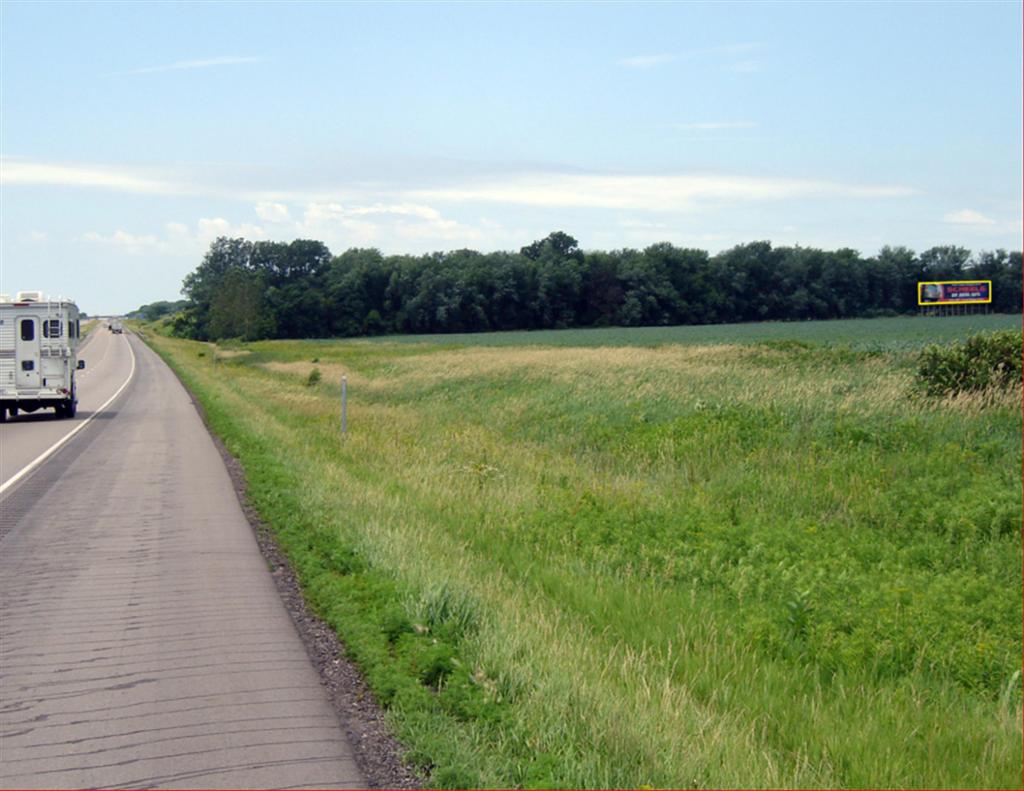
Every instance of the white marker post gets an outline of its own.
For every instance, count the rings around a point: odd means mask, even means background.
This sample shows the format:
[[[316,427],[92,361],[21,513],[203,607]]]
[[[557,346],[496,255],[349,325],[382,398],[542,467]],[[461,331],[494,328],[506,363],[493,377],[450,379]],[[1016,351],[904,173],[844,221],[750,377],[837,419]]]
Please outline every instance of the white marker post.
[[[347,378],[344,374],[341,378],[341,431],[343,435],[347,435]]]

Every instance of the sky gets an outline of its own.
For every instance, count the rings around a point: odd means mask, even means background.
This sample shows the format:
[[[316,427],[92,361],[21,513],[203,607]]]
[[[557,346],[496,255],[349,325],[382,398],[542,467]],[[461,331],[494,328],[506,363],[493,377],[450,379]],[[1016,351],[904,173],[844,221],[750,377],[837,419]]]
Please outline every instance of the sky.
[[[586,249],[641,248],[659,241],[716,252],[751,240],[875,253],[884,245],[961,245],[975,251],[1022,247],[1022,4],[1018,2],[915,3],[401,3],[0,2],[0,293],[34,290],[71,297],[90,314],[120,314],[154,301],[179,298],[181,283],[218,235],[272,240],[319,239],[336,254],[352,247],[376,247],[386,254],[455,250],[515,250],[556,230],[568,232]]]

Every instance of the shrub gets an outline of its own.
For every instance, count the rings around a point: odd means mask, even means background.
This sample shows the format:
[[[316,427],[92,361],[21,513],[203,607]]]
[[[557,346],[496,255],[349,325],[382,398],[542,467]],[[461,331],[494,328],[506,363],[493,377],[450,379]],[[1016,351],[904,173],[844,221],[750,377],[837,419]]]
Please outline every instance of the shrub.
[[[305,383],[307,387],[312,387],[316,385],[321,381],[322,377],[320,370],[317,368],[313,368],[310,372]]]
[[[1002,331],[975,335],[962,342],[946,346],[930,345],[920,353],[917,382],[928,395],[943,395],[969,391],[978,391],[993,387],[1021,386],[1022,377],[1022,333],[1018,331]]]

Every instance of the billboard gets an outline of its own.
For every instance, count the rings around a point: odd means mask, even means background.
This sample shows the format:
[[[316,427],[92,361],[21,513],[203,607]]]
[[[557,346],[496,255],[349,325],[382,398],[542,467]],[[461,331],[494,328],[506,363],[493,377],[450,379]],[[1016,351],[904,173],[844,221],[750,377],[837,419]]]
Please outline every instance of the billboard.
[[[970,281],[952,281],[918,282],[918,304],[922,306],[933,305],[976,304],[991,303],[992,299],[991,280],[974,280]]]

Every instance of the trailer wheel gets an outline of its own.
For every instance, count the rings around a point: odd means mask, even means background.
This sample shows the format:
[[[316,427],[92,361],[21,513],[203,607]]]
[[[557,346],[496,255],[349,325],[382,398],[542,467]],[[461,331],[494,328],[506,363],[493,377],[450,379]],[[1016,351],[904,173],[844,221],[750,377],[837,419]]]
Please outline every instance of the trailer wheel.
[[[19,410],[17,406],[12,406],[8,408],[9,413],[11,417],[14,417],[18,415]]]
[[[7,407],[0,407],[0,423],[4,423],[7,422]]]
[[[68,418],[75,418],[77,411],[77,401],[73,400],[70,400],[64,404],[64,415]]]

